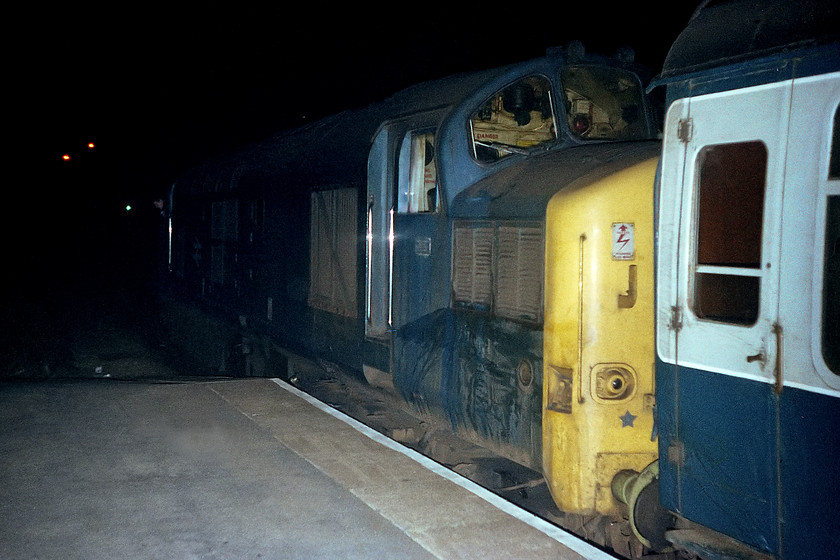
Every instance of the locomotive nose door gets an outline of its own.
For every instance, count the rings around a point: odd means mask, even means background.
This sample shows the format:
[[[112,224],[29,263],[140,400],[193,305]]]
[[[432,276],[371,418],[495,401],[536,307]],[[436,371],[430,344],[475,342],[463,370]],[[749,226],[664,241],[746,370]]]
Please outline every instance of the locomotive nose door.
[[[661,368],[657,378],[660,425],[660,458],[669,463],[660,480],[665,505],[694,520],[768,550],[776,544],[755,542],[753,536],[777,534],[778,520],[776,422],[777,359],[783,326],[778,319],[780,209],[785,178],[785,148],[791,87],[775,85],[700,96],[675,102],[668,112],[663,150],[661,183],[657,323],[657,347]]]

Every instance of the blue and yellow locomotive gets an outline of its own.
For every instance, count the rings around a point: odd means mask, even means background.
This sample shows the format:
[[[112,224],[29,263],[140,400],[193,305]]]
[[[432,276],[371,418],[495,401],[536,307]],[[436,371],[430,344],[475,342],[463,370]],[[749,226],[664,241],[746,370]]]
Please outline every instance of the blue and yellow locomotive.
[[[642,167],[629,175],[649,192],[653,184],[651,160],[661,151],[653,113],[628,49],[611,58],[591,55],[576,43],[533,61],[418,85],[370,107],[345,113],[275,137],[199,167],[176,182],[171,193],[172,249],[169,315],[173,340],[216,370],[239,364],[246,374],[267,375],[276,356],[291,352],[320,358],[359,372],[370,384],[392,390],[421,413],[440,418],[460,434],[528,467],[543,469],[543,350],[545,329],[553,322],[543,298],[554,286],[553,272],[546,267],[547,209],[552,195],[568,186],[605,180],[624,169]],[[618,470],[640,468],[654,459],[655,445],[651,438],[652,389],[650,364],[617,365],[630,359],[606,353],[600,362],[615,365],[605,376],[627,371],[630,400],[607,377],[597,382],[615,422],[627,411],[622,435],[641,440],[613,454],[612,434],[591,443],[598,430],[577,432],[566,448],[586,447],[580,458],[603,455],[600,478],[608,482]],[[636,275],[649,291],[651,215],[623,215],[618,220],[638,223],[635,254],[622,258],[616,290],[635,290]],[[587,514],[616,512],[608,487],[594,490],[589,479],[575,481],[575,489],[590,496],[557,497],[568,509]],[[628,306],[629,313],[650,318],[650,296]],[[627,334],[644,328],[624,324]],[[627,191],[625,202],[641,195]]]

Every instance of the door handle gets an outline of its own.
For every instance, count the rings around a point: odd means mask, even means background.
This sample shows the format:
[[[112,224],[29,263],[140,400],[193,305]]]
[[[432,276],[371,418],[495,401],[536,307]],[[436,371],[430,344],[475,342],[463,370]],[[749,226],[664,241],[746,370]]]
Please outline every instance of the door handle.
[[[628,289],[626,294],[618,294],[618,307],[621,308],[628,309],[634,307],[637,299],[637,265],[630,265],[628,273]]]
[[[755,362],[757,361],[763,364],[764,364],[765,360],[765,356],[763,352],[759,352],[758,354],[752,355],[747,357],[746,360],[749,363]]]

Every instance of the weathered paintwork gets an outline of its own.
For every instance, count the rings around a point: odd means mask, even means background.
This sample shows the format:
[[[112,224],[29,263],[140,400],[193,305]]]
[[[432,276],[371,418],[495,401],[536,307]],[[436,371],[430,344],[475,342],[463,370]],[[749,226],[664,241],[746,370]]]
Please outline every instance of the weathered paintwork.
[[[703,525],[674,538],[685,547],[715,558],[736,552],[748,558],[824,558],[836,556],[840,546],[836,509],[840,496],[840,480],[830,458],[837,455],[840,442],[832,428],[840,419],[840,377],[821,341],[836,340],[836,331],[825,327],[831,305],[824,290],[832,266],[836,266],[836,218],[828,209],[840,194],[837,169],[840,102],[840,9],[835,2],[773,2],[756,11],[752,2],[709,3],[676,42],[659,83],[668,84],[669,109],[665,124],[659,198],[657,270],[657,347],[656,388],[660,440],[659,485],[662,505],[683,517],[683,525]],[[709,154],[748,145],[760,147],[762,166],[733,159],[726,168],[731,178],[748,166],[761,188],[756,232],[749,240],[758,256],[746,262],[701,258],[701,249],[713,244],[717,247],[741,247],[749,221],[746,203],[736,203],[738,228],[726,229],[723,243],[697,239],[706,226],[699,201],[716,183],[703,178],[716,175]],[[719,290],[710,295],[696,287],[702,275],[752,280],[760,289],[749,295]],[[723,312],[748,300],[752,314],[745,320],[734,315],[708,316],[698,302],[719,295]],[[756,187],[741,179],[726,191],[740,194]],[[729,206],[717,208],[714,218],[731,213]],[[720,534],[738,541],[727,544]]]
[[[650,150],[646,159],[633,165],[612,165],[613,172],[595,181],[580,180],[555,195],[548,206],[546,244],[546,316],[545,320],[543,450],[544,473],[556,502],[563,510],[579,513],[615,514],[620,506],[609,490],[613,477],[621,470],[640,471],[657,457],[654,420],[653,381],[653,185],[658,160],[657,151]]]
[[[606,181],[621,169],[643,162],[659,151],[652,111],[629,61],[589,55],[577,46],[520,64],[418,85],[370,107],[337,115],[295,131],[285,132],[224,158],[199,167],[174,184],[172,196],[173,252],[171,294],[219,316],[221,323],[233,326],[223,334],[222,351],[201,355],[221,368],[245,361],[248,374],[270,374],[263,350],[277,347],[330,361],[395,392],[418,410],[446,420],[456,432],[536,470],[543,467],[543,347],[546,208],[552,195],[573,184]],[[605,454],[610,469],[620,462]]]
[[[543,320],[516,320],[500,316],[489,308],[470,308],[456,305],[415,319],[396,331],[394,340],[395,360],[393,383],[402,396],[421,410],[433,410],[448,420],[453,427],[508,457],[538,470],[543,468],[542,442]],[[506,224],[510,227],[525,226],[540,230],[544,227],[548,202],[555,193],[577,182],[596,182],[623,168],[648,159],[658,153],[659,145],[655,141],[631,144],[602,144],[581,146],[535,156],[511,166],[465,190],[452,204],[450,214],[459,226],[474,224],[490,227]],[[397,297],[410,299],[410,282],[398,282]],[[434,290],[445,286],[414,286],[415,290],[422,289],[422,297],[433,297]],[[420,265],[431,265],[431,259],[411,255],[407,262],[420,261]],[[541,241],[538,265],[541,269],[547,247]],[[618,199],[627,203],[627,195],[621,194]],[[413,245],[406,243],[407,252],[413,252]],[[649,376],[652,370],[649,366],[642,374]],[[398,271],[397,279],[409,273]],[[652,177],[648,189],[652,189]]]

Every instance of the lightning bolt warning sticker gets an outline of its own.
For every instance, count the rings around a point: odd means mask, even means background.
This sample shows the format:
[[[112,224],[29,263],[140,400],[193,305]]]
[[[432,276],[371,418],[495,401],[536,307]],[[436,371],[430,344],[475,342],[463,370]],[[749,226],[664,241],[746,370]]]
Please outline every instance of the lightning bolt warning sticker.
[[[615,260],[633,260],[635,257],[635,246],[634,223],[612,223],[612,258]]]

